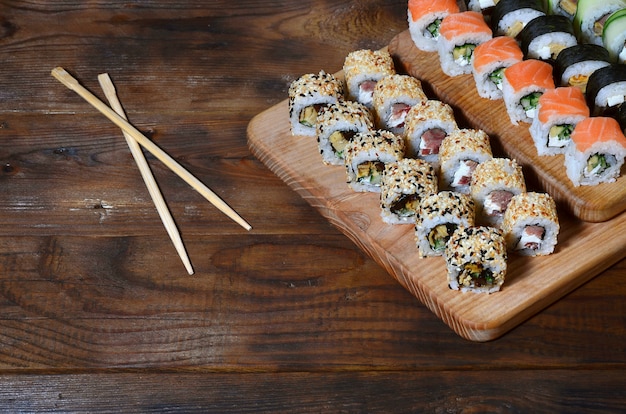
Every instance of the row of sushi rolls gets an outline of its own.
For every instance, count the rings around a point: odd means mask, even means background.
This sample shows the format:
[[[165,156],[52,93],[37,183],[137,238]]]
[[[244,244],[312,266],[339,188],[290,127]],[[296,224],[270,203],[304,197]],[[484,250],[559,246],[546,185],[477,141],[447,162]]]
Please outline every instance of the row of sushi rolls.
[[[426,95],[418,78],[396,72],[392,56],[386,51],[362,49],[351,52],[345,57],[342,79],[325,72],[305,74],[292,82],[288,90],[291,135],[316,138],[323,163],[346,168],[348,185],[355,191],[380,193],[380,219],[391,225],[413,224],[419,257],[443,256],[446,263],[448,286],[453,290],[490,293],[499,291],[505,279],[508,253],[530,256],[553,254],[560,228],[555,202],[548,193],[527,191],[522,169],[515,159],[494,156],[487,132],[457,125],[451,105]],[[574,186],[614,182],[620,175],[626,152],[626,63],[626,0],[470,0],[465,5],[454,0],[408,0],[407,15],[411,40],[420,51],[438,53],[442,72],[451,77],[472,74],[479,97],[492,101],[503,100],[512,125],[527,124],[539,157],[563,154],[566,173]]]

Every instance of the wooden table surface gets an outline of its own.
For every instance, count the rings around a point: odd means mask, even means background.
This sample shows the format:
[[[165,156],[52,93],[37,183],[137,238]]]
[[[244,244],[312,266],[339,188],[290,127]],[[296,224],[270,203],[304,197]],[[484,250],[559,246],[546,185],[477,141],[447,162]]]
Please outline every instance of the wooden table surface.
[[[252,155],[247,147],[246,128],[253,116],[286,99],[289,82],[306,72],[340,70],[345,56],[351,49],[383,47],[407,27],[405,1],[237,1],[39,2],[2,1],[0,15],[0,319],[0,412],[531,412],[616,412],[626,410],[626,283],[626,259],[614,264],[590,281],[495,341],[477,343],[462,339]],[[146,155],[189,252],[196,274],[188,276],[167,235],[119,129],[49,74],[52,68],[62,66],[102,100],[97,74],[109,73],[132,123],[232,206],[254,227],[249,233],[223,215],[152,155]]]

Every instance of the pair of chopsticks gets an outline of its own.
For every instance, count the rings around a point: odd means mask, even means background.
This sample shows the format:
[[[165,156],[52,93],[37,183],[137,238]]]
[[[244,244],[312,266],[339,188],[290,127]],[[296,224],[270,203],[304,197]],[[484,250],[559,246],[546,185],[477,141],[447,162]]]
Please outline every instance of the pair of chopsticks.
[[[191,276],[194,272],[178,230],[167,207],[141,149],[140,144],[226,215],[247,230],[251,230],[251,226],[218,196],[170,156],[129,123],[117,96],[115,88],[107,73],[98,76],[98,80],[112,108],[110,108],[85,88],[63,68],[57,67],[52,70],[51,74],[64,85],[75,92],[122,129],[125,138],[136,162],[163,223],[187,271]]]

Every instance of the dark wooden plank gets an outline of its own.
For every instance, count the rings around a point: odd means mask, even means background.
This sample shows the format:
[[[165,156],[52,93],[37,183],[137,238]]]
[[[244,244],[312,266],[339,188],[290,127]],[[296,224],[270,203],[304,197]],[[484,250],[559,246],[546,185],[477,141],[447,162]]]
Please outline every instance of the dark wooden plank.
[[[479,412],[501,413],[556,412],[613,413],[626,411],[626,400],[623,396],[623,389],[626,384],[626,373],[623,369],[588,372],[572,372],[565,370],[467,372],[463,371],[399,373],[293,373],[203,374],[193,373],[167,374],[159,373],[137,374],[92,374],[21,376],[0,376],[3,386],[0,390],[0,409],[15,412],[169,412],[173,413],[288,412],[308,413],[331,412],[385,412],[404,413],[427,412],[444,413]],[[27,395],[21,392],[26,389],[30,390]]]

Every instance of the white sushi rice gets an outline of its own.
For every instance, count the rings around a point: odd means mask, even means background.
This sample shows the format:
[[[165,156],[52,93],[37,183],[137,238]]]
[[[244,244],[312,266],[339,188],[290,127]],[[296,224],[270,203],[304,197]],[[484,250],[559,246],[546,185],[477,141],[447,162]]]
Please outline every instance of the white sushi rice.
[[[530,58],[546,60],[551,59],[555,59],[560,51],[568,47],[575,46],[578,42],[575,36],[569,33],[559,32],[548,33],[538,36],[531,41],[528,47],[527,57]]]
[[[597,142],[584,152],[579,151],[575,145],[570,145],[565,153],[564,162],[567,176],[575,187],[588,185],[589,186],[597,185],[601,183],[608,183],[615,182],[619,176],[626,156],[626,148],[614,141],[606,141],[602,142]],[[612,163],[610,167],[600,173],[597,171],[587,171],[587,163],[590,157],[595,154],[603,154],[611,158]]]

